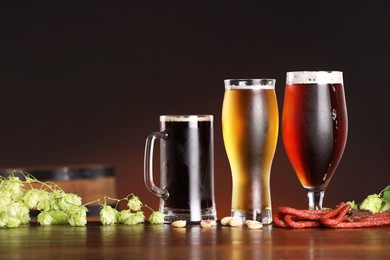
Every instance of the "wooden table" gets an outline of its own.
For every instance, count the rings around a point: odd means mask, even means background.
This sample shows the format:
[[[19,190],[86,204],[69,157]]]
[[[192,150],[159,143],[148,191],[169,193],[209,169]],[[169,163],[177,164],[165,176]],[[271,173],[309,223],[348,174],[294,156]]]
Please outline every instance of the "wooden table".
[[[221,227],[208,229],[195,226],[184,228],[173,228],[169,225],[152,225],[144,224],[133,226],[118,225],[110,226],[102,226],[97,222],[89,222],[86,227],[56,226],[39,226],[35,223],[18,228],[12,229],[0,229],[0,259],[36,258],[43,259],[78,259],[82,258],[95,259],[189,259],[329,259],[390,259],[390,226],[375,228],[334,230],[328,229],[309,229],[299,230],[285,229],[268,226],[260,230],[252,230],[244,228]]]

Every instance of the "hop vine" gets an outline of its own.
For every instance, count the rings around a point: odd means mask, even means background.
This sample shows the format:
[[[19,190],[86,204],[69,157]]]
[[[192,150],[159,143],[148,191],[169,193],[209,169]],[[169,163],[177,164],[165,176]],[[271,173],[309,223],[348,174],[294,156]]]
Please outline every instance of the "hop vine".
[[[164,222],[164,214],[154,210],[148,206],[143,204],[137,195],[131,194],[124,198],[120,199],[107,197],[99,198],[94,201],[83,204],[81,197],[73,193],[66,193],[57,185],[51,182],[43,182],[37,179],[29,173],[18,171],[14,171],[6,178],[0,176],[0,228],[14,228],[24,224],[29,224],[31,220],[30,215],[30,211],[35,210],[40,211],[36,219],[39,224],[43,226],[52,225],[61,225],[68,224],[72,226],[85,226],[87,222],[88,205],[96,202],[101,206],[100,213],[100,221],[102,225],[122,224],[129,225],[133,225],[143,223],[146,221],[143,209],[147,209],[151,211],[148,221],[152,224],[160,224]],[[118,212],[118,204],[123,201],[127,201],[127,208]],[[116,202],[115,207],[108,205],[110,201]],[[25,180],[21,180],[16,174],[21,174]]]

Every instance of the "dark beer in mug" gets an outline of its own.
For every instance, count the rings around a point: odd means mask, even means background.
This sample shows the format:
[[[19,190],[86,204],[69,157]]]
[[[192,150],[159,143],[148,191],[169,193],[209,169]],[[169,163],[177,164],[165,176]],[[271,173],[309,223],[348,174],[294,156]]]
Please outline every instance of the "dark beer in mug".
[[[165,202],[165,213],[179,211],[185,213],[190,212],[191,208],[208,209],[213,207],[214,200],[213,195],[213,132],[212,121],[199,121],[193,122],[185,120],[182,121],[176,120],[169,121],[169,117],[161,122],[161,127],[167,134],[167,138],[160,143],[162,180],[161,184],[169,191],[169,196]]]
[[[214,195],[214,158],[213,135],[213,116],[209,115],[165,115],[160,117],[160,132],[152,133],[147,139],[145,151],[145,183],[149,190],[161,198],[160,203],[160,211],[164,213],[166,222],[171,222],[177,220],[185,220],[193,222],[197,222],[207,219],[217,220]],[[156,138],[160,140],[160,188],[155,185],[153,181],[152,166],[153,143]]]

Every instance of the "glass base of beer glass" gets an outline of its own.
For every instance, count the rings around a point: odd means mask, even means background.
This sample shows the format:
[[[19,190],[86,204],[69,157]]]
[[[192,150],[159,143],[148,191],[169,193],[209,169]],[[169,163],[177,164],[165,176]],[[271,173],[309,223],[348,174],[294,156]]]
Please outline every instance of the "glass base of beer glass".
[[[174,221],[180,220],[184,220],[191,223],[198,223],[202,220],[217,220],[217,216],[215,206],[209,208],[203,209],[202,208],[200,212],[193,212],[189,209],[164,208],[162,211],[165,215],[164,220],[165,223],[171,223]]]
[[[309,204],[309,210],[321,210],[322,208],[323,201],[324,195],[325,190],[308,190],[307,193]]]
[[[269,209],[266,209],[262,210],[252,210],[243,211],[237,210],[232,210],[231,212],[231,216],[241,218],[245,220],[255,220],[260,222],[263,224],[271,224],[272,222],[272,211]]]

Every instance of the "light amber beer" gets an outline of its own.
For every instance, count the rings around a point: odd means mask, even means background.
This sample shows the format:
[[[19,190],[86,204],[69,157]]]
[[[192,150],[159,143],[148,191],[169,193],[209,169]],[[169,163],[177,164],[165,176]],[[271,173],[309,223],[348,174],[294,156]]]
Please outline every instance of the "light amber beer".
[[[271,193],[270,195],[270,171],[277,143],[279,119],[277,101],[274,88],[275,80],[225,80],[225,90],[222,113],[222,126],[224,143],[231,169],[233,186],[232,195],[232,216],[243,217],[241,218],[257,220],[267,224],[272,223]]]

